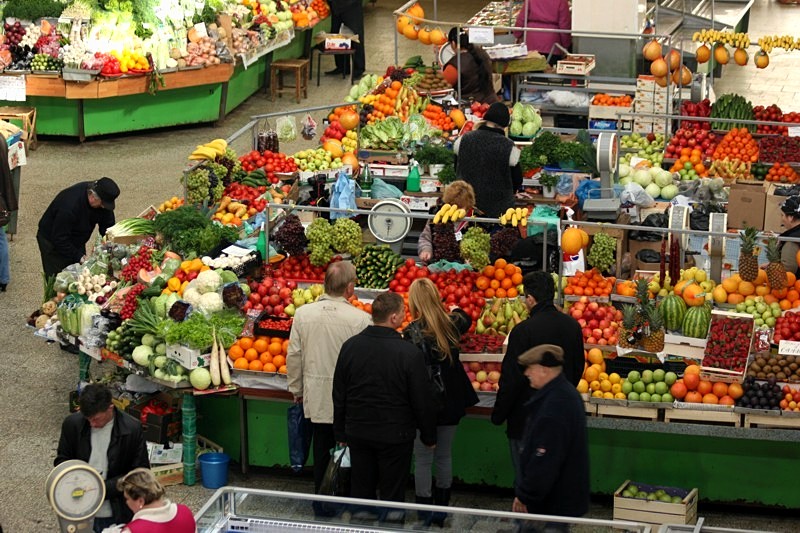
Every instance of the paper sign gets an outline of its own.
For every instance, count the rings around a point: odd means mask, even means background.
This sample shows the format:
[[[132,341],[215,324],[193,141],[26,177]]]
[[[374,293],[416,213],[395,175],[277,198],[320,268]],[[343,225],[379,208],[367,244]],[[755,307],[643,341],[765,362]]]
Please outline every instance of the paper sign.
[[[234,245],[231,245],[221,251],[229,256],[238,257],[243,257],[249,255],[252,251],[249,249]]]
[[[800,126],[792,126],[788,127],[788,136],[793,137],[800,137]]]
[[[473,44],[482,44],[480,45],[494,44],[494,29],[491,27],[470,27],[468,31],[469,42]]]
[[[0,100],[7,101],[17,101],[24,102],[26,99],[26,77],[24,76],[4,76],[0,77]]]
[[[194,28],[200,38],[204,38],[208,36],[207,29],[205,23],[201,22],[194,25]]]
[[[779,346],[778,353],[781,355],[800,355],[800,342],[796,341],[790,341],[782,340],[779,342]]]

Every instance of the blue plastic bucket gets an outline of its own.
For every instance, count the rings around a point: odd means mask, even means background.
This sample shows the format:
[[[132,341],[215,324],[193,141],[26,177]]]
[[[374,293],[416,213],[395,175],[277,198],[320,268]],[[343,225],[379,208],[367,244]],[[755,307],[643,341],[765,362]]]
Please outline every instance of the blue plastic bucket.
[[[228,465],[231,457],[224,453],[212,453],[201,454],[198,458],[202,479],[203,488],[216,489],[228,485]]]

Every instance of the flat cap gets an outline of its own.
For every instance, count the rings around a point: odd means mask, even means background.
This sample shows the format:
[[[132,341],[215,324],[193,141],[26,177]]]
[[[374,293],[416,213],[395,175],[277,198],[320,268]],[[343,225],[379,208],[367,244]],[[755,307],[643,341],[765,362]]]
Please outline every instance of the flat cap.
[[[542,344],[528,350],[518,357],[518,363],[525,366],[537,364],[547,367],[552,367],[563,366],[564,360],[564,350],[559,346],[551,344]]]

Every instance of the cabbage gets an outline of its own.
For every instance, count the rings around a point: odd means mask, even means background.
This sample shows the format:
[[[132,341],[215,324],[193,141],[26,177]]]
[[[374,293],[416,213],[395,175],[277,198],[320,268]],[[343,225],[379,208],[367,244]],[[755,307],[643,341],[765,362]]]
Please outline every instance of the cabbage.
[[[528,104],[523,106],[522,116],[523,122],[533,122],[537,114],[535,110],[532,105]]]
[[[148,366],[150,358],[153,354],[153,349],[149,346],[145,345],[141,345],[134,348],[132,354],[132,358],[135,363],[141,366]]]
[[[510,128],[510,134],[513,135],[518,136],[522,134],[523,128],[522,122],[521,122],[517,120],[513,120],[511,123]]]
[[[661,170],[655,177],[655,184],[662,188],[672,184],[673,180],[672,179],[672,175],[669,171]]]
[[[713,179],[709,185],[709,189],[714,193],[718,193],[722,191],[724,187],[724,182],[723,178],[718,177]]]
[[[350,90],[349,95],[352,99],[356,99],[360,96],[359,85],[354,85]]]
[[[202,367],[198,367],[191,371],[189,375],[189,380],[193,387],[199,390],[204,390],[208,388],[211,384],[211,377],[210,373],[207,369]]]
[[[156,340],[154,336],[154,335],[147,333],[149,334],[144,334],[141,339],[141,344],[146,346],[153,347],[156,345]]]
[[[522,135],[526,137],[531,137],[535,135],[538,130],[537,125],[533,122],[527,122],[522,128]]]
[[[524,106],[525,105],[520,102],[516,102],[518,103],[515,103],[512,109],[512,114],[514,115],[514,119],[517,120],[522,121],[523,119]]]
[[[633,182],[633,180],[631,177],[627,176],[625,177],[620,179],[619,182],[622,185],[626,185]]]
[[[633,181],[638,184],[645,188],[652,183],[652,177],[648,170],[643,169],[639,169],[634,172],[633,177]]]
[[[631,168],[628,164],[621,163],[618,168],[619,177],[624,178],[628,177],[631,173]]]
[[[673,184],[670,184],[665,187],[661,189],[661,197],[667,200],[672,200],[676,196],[677,196],[679,191],[677,186]]]
[[[654,198],[658,198],[661,194],[661,188],[657,185],[654,183],[650,183],[645,189],[645,190],[650,196]]]
[[[167,362],[167,359],[165,355],[157,355],[154,359],[154,365],[156,368],[163,369]]]

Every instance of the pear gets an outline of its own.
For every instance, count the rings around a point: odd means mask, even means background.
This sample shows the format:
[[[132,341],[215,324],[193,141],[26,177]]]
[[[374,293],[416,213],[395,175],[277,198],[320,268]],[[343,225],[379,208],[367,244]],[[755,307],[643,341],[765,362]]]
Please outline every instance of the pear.
[[[480,334],[484,334],[486,330],[486,328],[481,320],[478,320],[476,326],[476,333],[480,335]]]
[[[306,304],[307,303],[305,299],[300,295],[298,295],[293,297],[293,304],[295,308]]]
[[[500,299],[498,298],[493,298],[493,300],[491,308],[491,313],[495,314],[495,315],[499,313],[501,309],[502,303]]]
[[[492,326],[495,323],[496,319],[494,314],[490,311],[490,312],[485,314],[482,319],[483,324],[488,327]]]
[[[506,320],[510,320],[512,317],[514,313],[513,309],[510,303],[506,302],[505,306],[504,307],[504,312]]]
[[[314,296],[311,290],[306,288],[303,292],[303,298],[305,299],[306,303],[310,303],[314,301]]]
[[[287,316],[292,317],[294,316],[296,310],[296,306],[292,304],[288,304],[284,309],[284,312]]]

